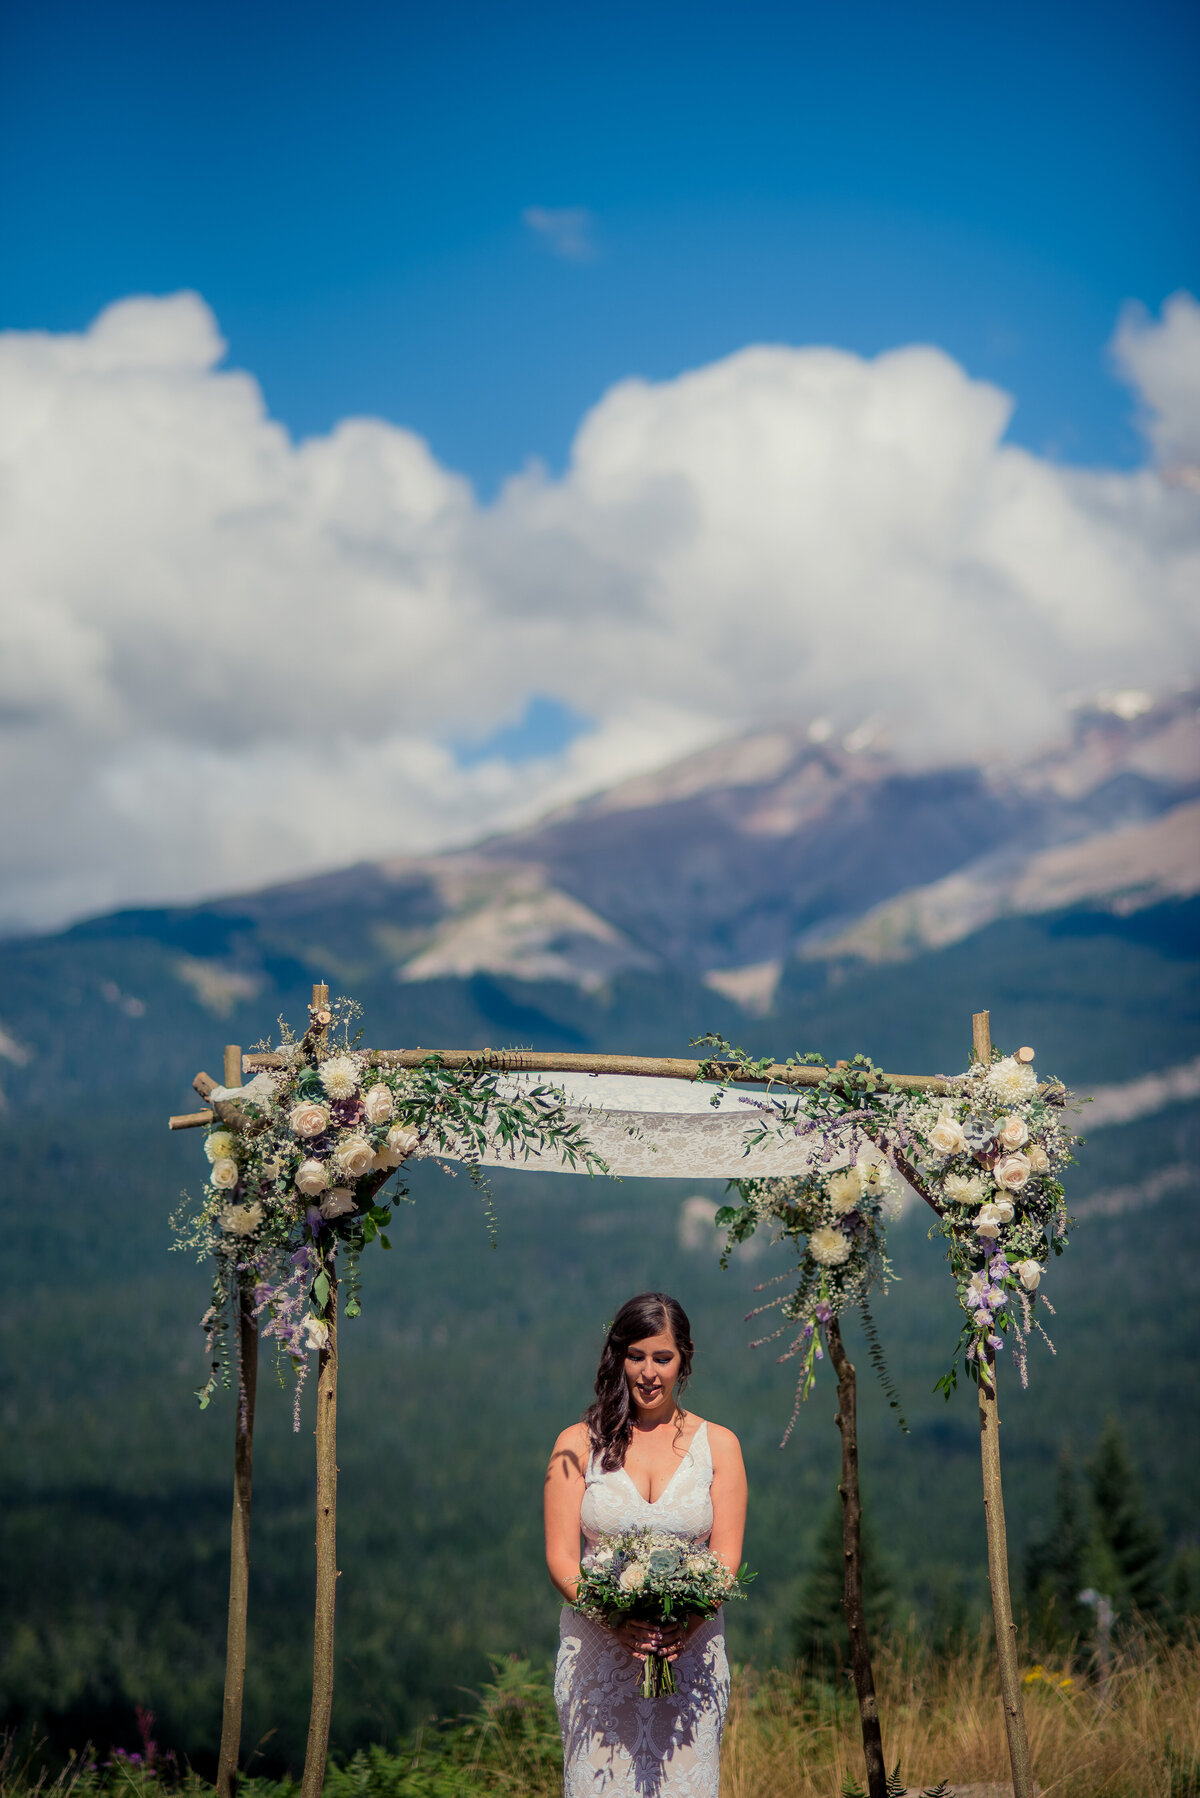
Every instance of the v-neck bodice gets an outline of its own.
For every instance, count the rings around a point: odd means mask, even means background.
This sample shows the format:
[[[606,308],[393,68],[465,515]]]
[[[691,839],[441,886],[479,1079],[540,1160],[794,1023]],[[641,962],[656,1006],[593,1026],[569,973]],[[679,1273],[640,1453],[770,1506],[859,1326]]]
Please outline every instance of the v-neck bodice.
[[[675,1471],[661,1493],[653,1501],[644,1497],[624,1467],[605,1473],[596,1455],[589,1456],[581,1512],[581,1527],[590,1549],[602,1538],[641,1525],[698,1541],[707,1541],[714,1521],[711,1499],[712,1463],[706,1422],[701,1422]]]

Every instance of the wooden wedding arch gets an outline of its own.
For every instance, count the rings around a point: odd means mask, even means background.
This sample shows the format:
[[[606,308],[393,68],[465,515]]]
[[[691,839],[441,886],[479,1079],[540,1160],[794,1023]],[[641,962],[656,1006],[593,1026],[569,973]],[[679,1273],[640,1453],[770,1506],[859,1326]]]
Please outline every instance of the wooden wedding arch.
[[[324,1784],[333,1701],[336,1556],[338,1341],[338,1281],[332,1275],[327,1309],[328,1339],[320,1351],[316,1406],[316,1563],[312,1699],[301,1798],[319,1798]],[[217,1786],[219,1798],[236,1798],[247,1649],[247,1622],[258,1330],[251,1294],[242,1289],[237,1320],[240,1401],[236,1409],[226,1665]],[[442,1068],[520,1074],[637,1076],[672,1081],[720,1080],[795,1088],[820,1086],[828,1079],[825,1071],[792,1064],[759,1065],[757,1072],[723,1061],[525,1051],[417,1050],[369,1052],[372,1063],[393,1068],[420,1068],[434,1055]],[[989,1575],[1000,1688],[1015,1798],[1034,1798],[1032,1768],[1018,1672],[1017,1635],[1010,1590],[1001,1473],[995,1352],[989,1347],[980,1360],[978,1410]],[[886,1773],[863,1601],[856,1378],[835,1317],[823,1326],[837,1382],[843,1519],[844,1598],[870,1798],[886,1798]],[[170,1130],[208,1127],[215,1121],[237,1131],[249,1120],[227,1093],[243,1084],[243,1074],[283,1066],[282,1056],[270,1053],[244,1055],[239,1045],[225,1046],[222,1084],[201,1071],[192,1083],[207,1108],[169,1118]],[[944,1076],[887,1075],[891,1085],[914,1093],[946,1094],[952,1085]],[[972,1015],[973,1058],[987,1065],[992,1060],[989,1012]],[[313,986],[309,1036],[330,1024],[328,986]],[[911,1167],[902,1169],[910,1185],[940,1217],[942,1208]],[[1040,1088],[1047,1100],[1062,1103],[1061,1088]],[[392,1177],[390,1169],[376,1177],[376,1191]]]

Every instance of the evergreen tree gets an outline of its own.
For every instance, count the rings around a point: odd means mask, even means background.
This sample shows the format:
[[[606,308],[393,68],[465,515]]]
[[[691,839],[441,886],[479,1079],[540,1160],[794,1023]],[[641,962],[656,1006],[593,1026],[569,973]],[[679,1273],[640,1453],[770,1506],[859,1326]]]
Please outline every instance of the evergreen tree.
[[[1118,1589],[1112,1596],[1119,1612],[1135,1611],[1153,1618],[1163,1606],[1162,1571],[1163,1548],[1161,1532],[1145,1506],[1133,1465],[1115,1417],[1109,1419],[1087,1468],[1099,1537],[1109,1552],[1116,1572]]]
[[[1056,1480],[1055,1507],[1050,1531],[1044,1538],[1031,1542],[1025,1558],[1025,1582],[1027,1601],[1035,1632],[1051,1648],[1088,1633],[1090,1616],[1079,1602],[1079,1593],[1090,1584],[1096,1558],[1092,1538],[1094,1526],[1081,1491],[1070,1451],[1065,1448],[1060,1455]]]
[[[836,1491],[821,1526],[814,1559],[803,1584],[794,1624],[794,1638],[798,1660],[809,1665],[842,1666],[849,1662],[849,1639],[844,1610],[844,1563],[842,1505],[840,1494]],[[864,1507],[862,1529],[864,1608],[868,1635],[872,1643],[890,1619],[893,1602],[891,1578]]]

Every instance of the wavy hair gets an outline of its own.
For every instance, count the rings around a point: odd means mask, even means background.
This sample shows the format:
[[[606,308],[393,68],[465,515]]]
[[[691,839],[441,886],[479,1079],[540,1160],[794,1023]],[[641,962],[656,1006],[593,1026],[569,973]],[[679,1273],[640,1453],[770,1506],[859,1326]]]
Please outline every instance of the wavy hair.
[[[595,1382],[596,1398],[584,1415],[593,1452],[599,1456],[602,1469],[610,1472],[623,1466],[633,1429],[633,1412],[624,1367],[627,1351],[632,1344],[660,1333],[669,1332],[682,1357],[676,1390],[682,1390],[689,1378],[694,1350],[688,1317],[676,1299],[660,1291],[640,1294],[624,1304],[611,1324],[601,1356]]]

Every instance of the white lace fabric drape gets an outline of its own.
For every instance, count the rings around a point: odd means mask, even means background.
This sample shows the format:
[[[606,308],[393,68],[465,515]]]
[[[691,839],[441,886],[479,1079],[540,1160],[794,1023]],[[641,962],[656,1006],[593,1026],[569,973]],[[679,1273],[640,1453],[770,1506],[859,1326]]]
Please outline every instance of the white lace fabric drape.
[[[677,1692],[648,1700],[639,1695],[643,1665],[625,1650],[610,1631],[566,1607],[562,1614],[554,1693],[564,1741],[564,1798],[717,1798],[722,1727],[729,1695],[729,1670],[720,1612],[696,1632],[674,1665]],[[712,1529],[712,1464],[706,1424],[701,1424],[671,1482],[653,1503],[643,1498],[624,1469],[604,1473],[593,1456],[589,1461],[580,1520],[588,1549],[606,1536],[644,1525],[705,1544]]]

